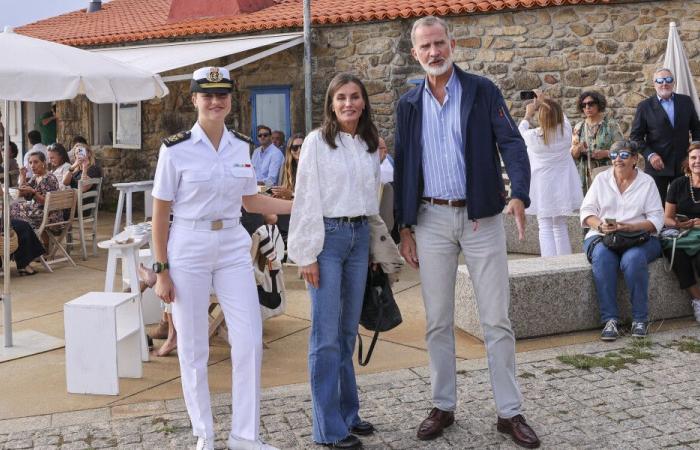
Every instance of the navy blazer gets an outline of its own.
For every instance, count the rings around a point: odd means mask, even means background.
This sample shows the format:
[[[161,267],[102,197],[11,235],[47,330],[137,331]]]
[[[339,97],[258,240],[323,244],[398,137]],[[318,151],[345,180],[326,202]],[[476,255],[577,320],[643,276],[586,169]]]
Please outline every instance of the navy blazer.
[[[668,176],[675,177],[684,174],[680,166],[686,157],[689,144],[689,132],[692,133],[693,140],[700,140],[700,123],[691,98],[682,94],[674,93],[674,117],[675,125],[671,123],[656,94],[644,100],[638,105],[630,134],[630,139],[638,143],[646,161],[651,153],[657,153],[662,159],[664,163],[664,169],[658,171],[652,167],[650,163],[645,164],[645,172],[653,176]]]
[[[501,157],[504,162],[511,185],[511,196],[523,201],[529,207],[530,166],[525,143],[510,115],[500,90],[488,79],[465,72],[453,65],[462,86],[461,111],[461,123],[466,169],[468,218],[475,220],[501,213],[506,203],[506,192],[501,171]],[[424,187],[422,161],[422,103],[425,80],[420,85],[403,95],[398,102],[396,118],[395,143],[395,166],[394,175],[396,222],[403,226],[415,225]]]

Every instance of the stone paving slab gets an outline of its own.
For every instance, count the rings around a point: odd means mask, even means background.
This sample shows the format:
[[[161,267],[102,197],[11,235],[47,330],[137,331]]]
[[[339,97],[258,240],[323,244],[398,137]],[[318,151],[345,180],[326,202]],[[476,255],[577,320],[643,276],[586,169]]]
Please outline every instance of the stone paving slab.
[[[524,395],[524,414],[540,435],[545,449],[648,449],[667,448],[700,449],[700,353],[681,351],[675,343],[685,335],[700,344],[700,326],[650,335],[650,347],[638,349],[649,354],[614,371],[606,368],[578,369],[557,359],[562,355],[588,355],[600,357],[612,353],[623,355],[632,348],[631,337],[610,344],[592,343],[518,354],[518,378]],[[518,448],[495,429],[495,412],[485,360],[461,361],[458,365],[459,404],[455,424],[433,442],[420,442],[415,437],[415,430],[430,408],[430,390],[428,370],[424,367],[358,377],[363,418],[374,423],[379,432],[363,440],[365,449],[415,449]],[[187,449],[195,446],[182,400],[171,400],[0,421],[0,449]],[[323,448],[312,444],[309,389],[306,384],[268,388],[262,395],[262,433],[265,440],[284,449]],[[212,400],[217,438],[216,449],[224,448],[230,424],[230,395],[215,395]]]

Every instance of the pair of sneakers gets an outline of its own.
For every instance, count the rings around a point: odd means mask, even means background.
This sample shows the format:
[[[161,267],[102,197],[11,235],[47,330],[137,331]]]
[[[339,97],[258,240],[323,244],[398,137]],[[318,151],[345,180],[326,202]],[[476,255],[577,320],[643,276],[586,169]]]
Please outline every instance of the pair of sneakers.
[[[619,326],[619,322],[615,319],[609,319],[606,323],[601,334],[601,340],[606,341],[614,341],[620,337]],[[631,336],[637,338],[643,338],[647,336],[648,330],[648,322],[633,322],[631,329]]]
[[[227,441],[227,449],[232,450],[279,450],[279,449],[271,445],[265,443],[260,439],[254,440],[247,440],[230,435]],[[196,450],[214,450],[214,439],[199,437],[197,443]]]

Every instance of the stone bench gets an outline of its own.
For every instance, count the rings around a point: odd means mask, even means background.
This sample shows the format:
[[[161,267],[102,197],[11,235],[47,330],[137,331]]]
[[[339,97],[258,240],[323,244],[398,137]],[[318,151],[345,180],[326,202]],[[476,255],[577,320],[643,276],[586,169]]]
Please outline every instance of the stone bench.
[[[599,312],[591,268],[583,253],[545,258],[540,257],[514,260],[509,260],[509,272],[511,301],[509,313],[516,338],[526,338],[600,328]],[[693,313],[688,294],[679,288],[675,275],[664,271],[662,258],[650,263],[649,298],[649,317],[651,321],[689,316]],[[483,332],[479,322],[476,302],[471,281],[465,265],[460,265],[457,273],[455,326],[483,340]],[[631,318],[629,296],[621,273],[618,279],[618,303],[623,321]]]
[[[513,216],[503,213],[504,224],[507,248],[508,253],[515,253],[536,255],[540,255],[539,234],[539,229],[536,215],[526,215],[526,221],[525,238],[522,242],[518,238],[517,227]],[[573,253],[581,253],[583,246],[583,229],[580,224],[578,213],[567,216],[568,231]]]

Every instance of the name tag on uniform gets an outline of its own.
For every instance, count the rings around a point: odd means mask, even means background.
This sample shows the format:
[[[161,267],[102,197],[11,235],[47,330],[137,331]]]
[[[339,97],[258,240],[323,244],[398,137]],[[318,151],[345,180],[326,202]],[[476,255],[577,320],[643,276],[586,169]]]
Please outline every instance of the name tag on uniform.
[[[251,168],[252,166],[252,164],[248,163],[236,163],[232,166],[235,168],[241,167],[246,168]]]

